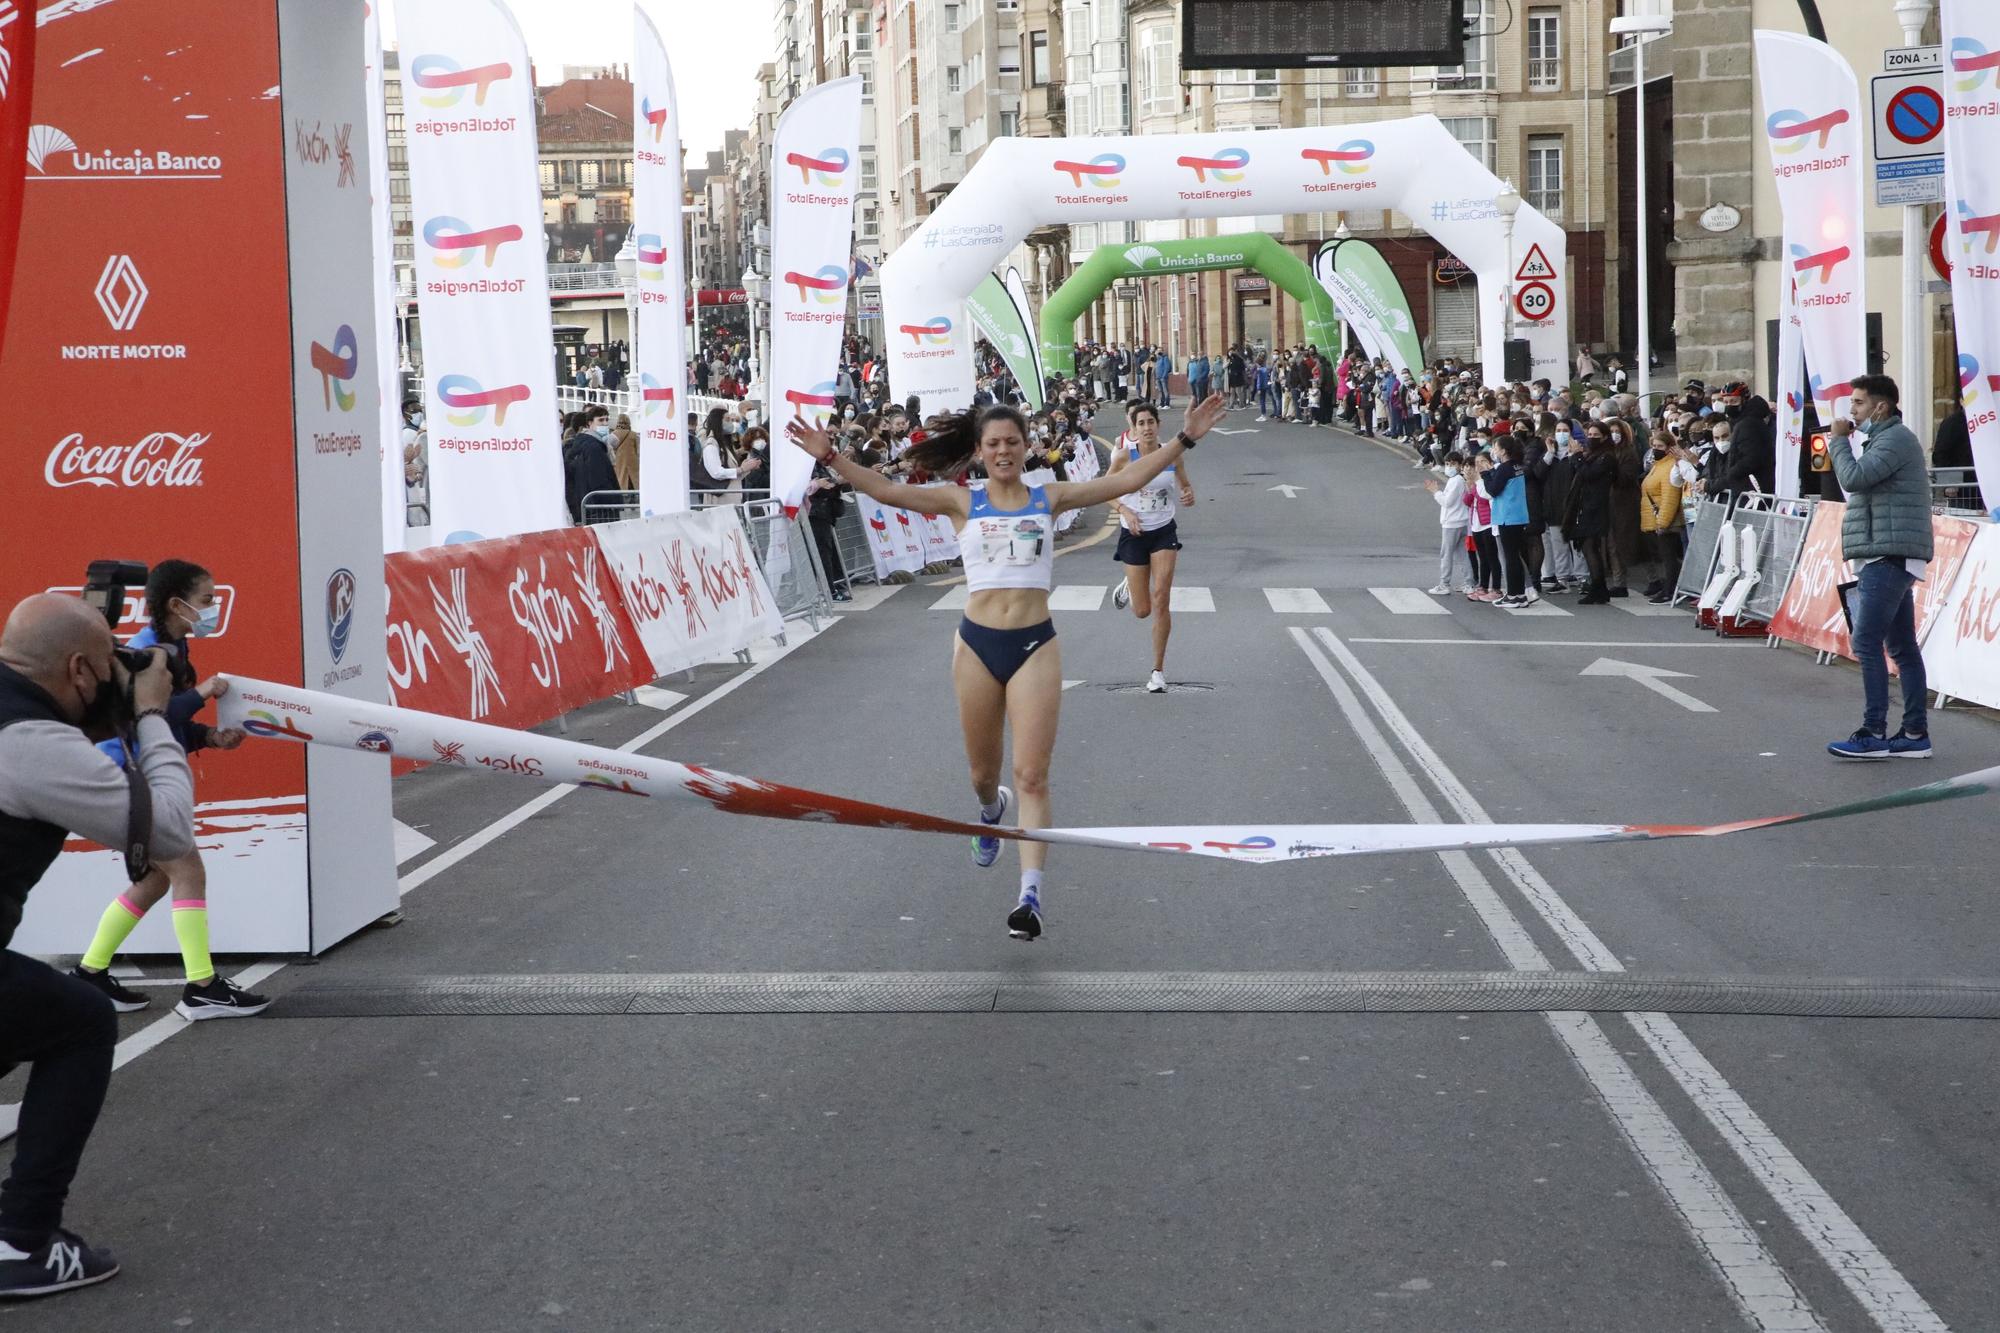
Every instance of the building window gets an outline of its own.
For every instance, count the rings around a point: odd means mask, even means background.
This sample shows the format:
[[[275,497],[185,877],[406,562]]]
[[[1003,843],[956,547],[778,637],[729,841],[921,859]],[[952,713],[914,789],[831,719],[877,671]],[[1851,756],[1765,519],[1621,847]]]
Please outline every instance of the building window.
[[[596,188],[600,182],[600,163],[594,160],[588,160],[579,163],[579,185],[584,188]]]
[[[558,163],[558,179],[560,184],[574,184],[576,180],[576,164],[574,160],[564,159]]]
[[[1373,67],[1353,67],[1342,70],[1342,92],[1348,98],[1373,98],[1378,96],[1380,87],[1379,70]]]
[[[1463,0],[1463,16],[1474,33],[1465,43],[1465,63],[1457,68],[1440,67],[1437,81],[1441,88],[1460,90],[1493,90],[1496,86],[1495,33],[1497,25],[1497,0]]]
[[[1542,92],[1560,91],[1562,86],[1562,67],[1560,42],[1561,24],[1561,10],[1554,7],[1530,9],[1528,16],[1528,53],[1527,86],[1531,91]]]
[[[1034,31],[1029,34],[1029,73],[1031,85],[1046,86],[1050,79],[1050,59],[1048,33],[1044,31]]]
[[[1173,29],[1168,24],[1153,24],[1143,29],[1140,35],[1140,70],[1142,82],[1142,114],[1149,115],[1175,114],[1179,109]]]
[[[1493,117],[1444,117],[1440,121],[1451,135],[1490,171],[1496,170],[1496,123]]]
[[[387,135],[391,138],[404,135],[404,114],[398,111],[385,112],[385,127]]]
[[[950,93],[959,93],[962,88],[962,69],[958,66],[948,66],[945,71],[946,79],[945,92]]]
[[[1525,201],[1552,219],[1560,219],[1563,209],[1563,164],[1564,140],[1562,134],[1529,135],[1526,150],[1526,183],[1523,195]]]
[[[1217,72],[1216,95],[1219,101],[1238,101],[1250,99],[1275,99],[1278,95],[1277,69],[1231,69]]]
[[[947,152],[952,155],[957,155],[963,152],[963,130],[959,127],[953,126],[947,128]]]
[[[1001,137],[1010,137],[1018,134],[1018,112],[1013,110],[1002,110],[999,114],[1000,133]]]
[[[544,161],[539,163],[538,170],[540,185],[543,190],[553,190],[556,184],[556,168],[553,162]]]
[[[1020,55],[1018,49],[1003,49],[998,52],[998,73],[1004,78],[1010,76],[1018,78],[1021,72]]]
[[[867,154],[862,157],[860,183],[860,189],[865,193],[872,193],[877,187],[877,165],[875,157],[871,154]]]
[[[1064,89],[1066,131],[1071,135],[1087,135],[1095,132],[1091,115],[1092,106],[1087,85],[1071,82]]]
[[[864,102],[872,100],[874,85],[872,62],[864,62],[860,67],[859,72],[862,82],[862,94]]]
[[[960,6],[956,4],[947,4],[943,6],[944,22],[944,32],[949,33],[956,33],[960,31]]]
[[[399,176],[391,178],[390,185],[390,197],[392,201],[405,202],[410,201],[410,182],[408,178]]]

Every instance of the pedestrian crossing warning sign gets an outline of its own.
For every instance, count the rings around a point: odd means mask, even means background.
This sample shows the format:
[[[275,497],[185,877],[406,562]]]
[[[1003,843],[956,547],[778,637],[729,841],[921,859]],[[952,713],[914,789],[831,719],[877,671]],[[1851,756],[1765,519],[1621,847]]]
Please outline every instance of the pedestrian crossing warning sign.
[[[1516,281],[1524,281],[1540,279],[1553,279],[1557,277],[1556,270],[1549,262],[1540,244],[1536,243],[1532,247],[1515,275]]]

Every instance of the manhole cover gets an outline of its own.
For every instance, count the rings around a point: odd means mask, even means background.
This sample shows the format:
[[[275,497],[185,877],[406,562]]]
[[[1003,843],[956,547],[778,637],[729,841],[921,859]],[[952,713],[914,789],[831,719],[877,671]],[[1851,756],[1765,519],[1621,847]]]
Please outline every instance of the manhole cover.
[[[1217,687],[1210,683],[1188,682],[1170,682],[1165,693],[1174,694],[1212,692]],[[1116,693],[1146,693],[1145,681],[1113,684],[1102,687],[1108,691]]]

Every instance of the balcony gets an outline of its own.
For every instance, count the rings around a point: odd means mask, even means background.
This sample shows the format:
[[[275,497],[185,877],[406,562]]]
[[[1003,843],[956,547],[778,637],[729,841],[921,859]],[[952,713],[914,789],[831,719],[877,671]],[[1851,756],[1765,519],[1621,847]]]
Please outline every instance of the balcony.
[[[1562,61],[1560,57],[1532,58],[1527,61],[1527,87],[1530,92],[1558,92],[1562,90]]]
[[[551,294],[617,291],[621,286],[616,264],[609,262],[557,263],[548,265],[548,278]]]

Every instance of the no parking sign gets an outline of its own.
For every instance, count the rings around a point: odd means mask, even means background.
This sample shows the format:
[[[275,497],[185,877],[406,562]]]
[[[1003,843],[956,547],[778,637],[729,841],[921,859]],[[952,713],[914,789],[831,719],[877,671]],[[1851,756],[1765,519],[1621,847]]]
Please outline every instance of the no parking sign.
[[[1935,69],[1877,75],[1871,82],[1876,191],[1877,205],[1916,204],[1942,201],[1943,180],[1943,132],[1945,109],[1940,70]]]

